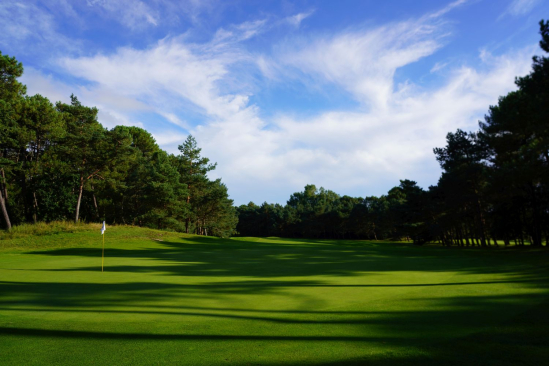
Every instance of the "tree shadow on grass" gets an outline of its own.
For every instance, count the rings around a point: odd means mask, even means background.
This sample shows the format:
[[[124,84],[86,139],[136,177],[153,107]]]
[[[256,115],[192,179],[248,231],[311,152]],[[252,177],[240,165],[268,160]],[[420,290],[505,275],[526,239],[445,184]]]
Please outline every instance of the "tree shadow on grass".
[[[422,322],[425,315],[421,310],[405,311],[375,311],[290,310],[189,306],[185,303],[177,302],[177,306],[164,305],[166,301],[218,298],[221,295],[252,295],[275,294],[293,296],[287,291],[295,288],[325,286],[321,283],[313,281],[240,281],[199,284],[171,284],[156,282],[135,282],[110,284],[98,283],[40,282],[24,282],[0,281],[0,310],[81,312],[100,311],[106,313],[143,315],[147,314],[172,315],[259,320],[277,323],[338,324],[373,324],[372,316],[396,317],[396,321],[400,322],[399,318],[409,316]],[[446,308],[473,309],[479,305],[500,303],[514,310],[545,296],[547,292],[537,295],[493,296],[453,297],[446,300],[416,298],[406,300],[411,303],[426,300],[431,303],[440,304]],[[447,314],[435,312],[428,312],[428,317],[439,315]],[[388,319],[383,319],[384,324],[392,324]],[[324,320],[312,319],[318,316],[324,317]],[[121,306],[123,310],[112,309]],[[480,305],[476,313],[483,309]],[[292,318],[286,319],[289,314]]]
[[[208,277],[231,276],[243,276],[259,278],[329,275],[341,277],[359,274],[408,271],[431,272],[442,272],[453,271],[466,274],[501,273],[520,276],[520,280],[549,280],[549,271],[539,271],[534,269],[549,259],[549,253],[545,251],[533,252],[448,250],[444,248],[420,248],[404,244],[385,244],[357,241],[310,241],[304,242],[271,240],[266,242],[250,242],[239,240],[227,240],[205,237],[185,238],[185,242],[154,242],[153,246],[147,247],[137,246],[132,249],[107,248],[104,253],[111,262],[106,269],[113,272],[162,273],[167,275]],[[55,256],[69,256],[96,257],[100,256],[100,250],[88,248],[69,248],[62,249],[28,252],[32,254]],[[152,260],[147,262],[139,261],[134,265],[121,265],[111,260],[119,258]],[[62,269],[62,271],[97,271],[97,266]]]
[[[439,310],[403,312],[360,312],[360,319],[305,321],[305,324],[319,325],[323,327],[348,323],[351,327],[362,326],[377,330],[378,336],[366,335],[348,335],[328,330],[320,333],[314,329],[307,333],[302,327],[293,334],[194,334],[183,331],[175,333],[112,332],[15,327],[0,327],[0,336],[25,337],[36,339],[46,339],[50,342],[58,339],[121,341],[139,342],[216,342],[220,344],[243,341],[249,347],[253,344],[263,344],[273,348],[280,344],[302,344],[310,347],[340,347],[351,344],[364,350],[381,345],[392,347],[401,351],[370,355],[366,351],[362,357],[350,357],[342,354],[337,362],[330,363],[308,362],[283,362],[279,359],[267,364],[380,365],[524,365],[542,365],[546,361],[549,348],[549,315],[546,310],[549,305],[547,294],[518,296],[485,296],[474,299],[467,297],[459,297],[442,300]],[[268,316],[235,318],[234,314],[207,313],[201,314],[206,317],[226,317],[238,321],[281,322]],[[478,322],[501,307],[513,315],[502,322],[488,321]],[[304,325],[303,319],[293,318],[289,312],[281,321],[290,324]],[[534,307],[521,312],[519,310],[523,303],[538,303]],[[319,316],[324,312],[310,311],[301,311],[307,315]],[[329,315],[349,316],[344,312],[333,312]],[[173,315],[197,315],[184,313],[175,312]]]
[[[360,365],[423,365],[427,366],[450,365],[460,366],[465,365],[483,365],[506,366],[526,365],[539,366],[547,363],[549,350],[549,299],[547,298],[537,305],[512,317],[504,322],[464,336],[442,342],[436,342],[428,343],[419,348],[421,355],[408,354],[402,355],[392,355],[344,359],[333,362],[317,364],[322,366],[341,365],[345,366]]]
[[[312,310],[295,309],[285,310],[259,308],[255,309],[244,308],[188,306],[189,299],[214,299],[227,295],[259,295],[274,294],[288,296],[295,296],[295,289],[313,287],[342,288],[367,288],[472,286],[499,284],[523,284],[534,285],[532,281],[502,281],[458,282],[437,284],[335,285],[312,280],[271,281],[261,280],[241,280],[191,284],[181,283],[144,282],[101,283],[43,282],[28,282],[0,281],[0,306],[1,310],[82,312],[99,311],[115,314],[149,314],[191,316],[264,321],[276,323],[317,324],[375,324],[392,325],[441,321],[447,324],[481,324],[493,314],[512,313],[518,312],[528,304],[536,303],[549,296],[549,289],[542,283],[536,282],[542,290],[536,293],[509,295],[492,295],[456,296],[436,298],[421,298],[416,295],[412,298],[401,300],[409,304],[413,310],[400,311],[390,310],[386,311]],[[413,306],[414,302],[429,304],[430,308],[423,311],[420,306]],[[165,305],[173,301],[176,305]],[[438,311],[438,307],[449,310]]]

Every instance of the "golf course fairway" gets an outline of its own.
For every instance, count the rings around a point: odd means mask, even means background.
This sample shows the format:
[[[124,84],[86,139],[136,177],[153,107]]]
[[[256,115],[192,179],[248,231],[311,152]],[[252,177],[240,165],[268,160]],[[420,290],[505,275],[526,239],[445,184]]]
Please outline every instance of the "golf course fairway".
[[[549,360],[549,251],[544,249],[516,248],[446,248],[435,245],[420,247],[407,243],[363,241],[284,239],[278,238],[241,238],[223,239],[120,226],[107,228],[105,239],[105,271],[101,272],[101,237],[98,226],[93,230],[9,239],[0,241],[0,365],[122,365],[175,364],[202,365],[326,365],[330,364],[357,365],[449,364],[540,365]]]

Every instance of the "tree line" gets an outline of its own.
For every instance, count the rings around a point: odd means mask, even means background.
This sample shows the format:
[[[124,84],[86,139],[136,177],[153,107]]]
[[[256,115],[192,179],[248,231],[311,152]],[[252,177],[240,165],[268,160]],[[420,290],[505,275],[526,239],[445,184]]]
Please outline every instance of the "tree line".
[[[469,246],[491,246],[499,243],[522,245],[529,243],[534,246],[548,245],[549,232],[549,59],[545,56],[535,56],[530,74],[515,79],[517,90],[499,98],[498,104],[490,107],[483,121],[479,122],[479,130],[474,132],[457,131],[448,133],[445,147],[435,148],[433,152],[443,171],[438,183],[424,190],[411,180],[403,180],[384,196],[359,198],[341,196],[332,191],[307,185],[303,192],[294,193],[285,205],[263,203],[260,207],[252,202],[238,208],[239,221],[236,229],[242,236],[273,236],[323,238],[407,239],[419,244],[436,241],[446,245]],[[541,48],[549,53],[549,20],[540,22]]]
[[[0,225],[9,230],[13,225],[43,221],[67,220],[137,225],[204,235],[229,236],[235,232],[237,214],[226,188],[220,179],[210,180],[206,174],[217,166],[203,157],[195,139],[190,135],[179,148],[180,155],[169,154],[160,149],[150,132],[137,127],[117,126],[110,130],[103,127],[98,120],[98,108],[83,106],[76,96],[72,95],[70,104],[59,102],[54,104],[41,95],[27,96],[25,86],[17,80],[23,73],[23,65],[15,59],[0,52],[0,211]]]

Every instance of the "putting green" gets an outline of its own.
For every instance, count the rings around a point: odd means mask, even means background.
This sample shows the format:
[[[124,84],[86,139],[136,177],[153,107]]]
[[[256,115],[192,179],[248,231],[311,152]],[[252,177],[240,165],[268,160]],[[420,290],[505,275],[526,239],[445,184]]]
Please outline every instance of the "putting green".
[[[237,365],[314,364],[480,364],[543,364],[549,353],[549,251],[503,248],[487,250],[413,246],[405,243],[355,241],[236,238],[230,240],[170,233],[127,227],[111,227],[106,232],[105,273],[101,273],[101,236],[95,231],[5,240],[0,243],[0,361],[1,365],[92,364],[132,365],[141,364]]]

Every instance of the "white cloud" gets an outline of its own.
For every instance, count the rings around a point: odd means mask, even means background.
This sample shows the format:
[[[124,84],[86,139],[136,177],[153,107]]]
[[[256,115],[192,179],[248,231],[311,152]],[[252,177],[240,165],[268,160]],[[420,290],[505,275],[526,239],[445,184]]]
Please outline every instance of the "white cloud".
[[[249,39],[261,33],[265,28],[267,20],[263,19],[261,20],[249,21],[237,25],[233,25],[228,29],[221,28],[216,32],[212,41],[204,48],[213,51],[218,51],[230,46],[234,46],[238,43]]]
[[[134,99],[128,98],[108,90],[102,89],[90,90],[85,87],[79,86],[72,86],[55,79],[52,75],[45,75],[41,72],[31,67],[26,67],[21,82],[27,86],[27,95],[40,94],[49,98],[52,103],[59,101],[66,103],[70,103],[70,95],[75,94],[84,105],[93,106],[98,107],[99,111],[98,120],[106,127],[111,128],[117,125],[122,125],[144,127],[145,124],[130,116],[138,112],[151,111],[150,107]]]
[[[510,4],[503,15],[508,14],[516,16],[524,15],[532,11],[535,6],[539,3],[539,0],[513,0]]]
[[[129,126],[134,126],[144,128],[144,123],[130,119],[128,116],[113,109],[92,103],[94,105],[98,107],[99,111],[98,115],[98,119],[104,127],[112,128],[118,125]]]
[[[438,18],[453,10],[453,9],[463,5],[471,1],[469,0],[457,0],[449,4],[440,10],[432,13],[428,13],[424,18]]]
[[[168,145],[170,148],[166,150],[173,153],[177,153],[177,146],[182,144],[186,138],[188,134],[179,133],[172,131],[167,132],[160,132],[154,133],[155,141],[165,149]]]
[[[190,130],[190,127],[188,123],[183,120],[181,120],[178,116],[173,113],[171,113],[159,111],[158,113],[168,120],[169,122],[186,130]]]
[[[239,31],[240,35],[237,39],[239,41],[246,40],[251,38],[255,36],[259,33],[266,23],[266,20],[262,19],[264,20],[259,20],[247,22],[234,26]]]
[[[394,76],[397,69],[410,64],[430,55],[443,46],[442,41],[447,34],[444,30],[444,23],[440,18],[452,10],[469,2],[469,0],[457,0],[436,11],[419,18],[372,28],[348,29],[338,33],[287,43],[279,47],[277,62],[295,68],[305,75],[312,76],[316,82],[328,82],[339,86],[351,93],[360,102],[374,108],[386,108],[394,91]],[[275,78],[276,67],[266,60],[260,59],[259,67],[267,77]]]
[[[68,38],[62,34],[57,29],[57,24],[52,14],[31,3],[27,2],[8,1],[0,3],[0,46],[5,47],[19,55],[32,52],[34,54],[45,51],[54,52],[53,50],[59,50],[76,52],[80,47],[80,42]]]
[[[233,194],[243,203],[247,198],[260,202],[268,197],[270,190],[292,192],[301,189],[306,183],[315,183],[342,193],[355,192],[360,186],[363,195],[383,192],[376,191],[380,186],[397,185],[399,179],[407,178],[417,180],[423,185],[435,183],[439,173],[438,166],[432,152],[433,147],[444,146],[446,133],[458,129],[477,130],[477,122],[487,112],[488,106],[497,102],[497,97],[506,93],[514,88],[514,76],[528,73],[532,48],[501,56],[483,55],[484,62],[479,70],[471,67],[462,67],[454,70],[443,87],[434,90],[417,92],[415,88],[413,94],[393,93],[386,108],[365,112],[330,112],[304,119],[283,116],[272,122],[271,128],[265,129],[255,115],[246,120],[228,120],[203,126],[196,133],[199,142],[210,157],[219,162],[219,170],[216,174],[223,177]]]
[[[229,94],[219,95],[219,84],[228,73],[227,66],[242,59],[237,52],[214,54],[202,53],[203,48],[186,44],[180,39],[167,39],[161,41],[150,49],[140,50],[129,48],[121,48],[114,54],[80,58],[64,58],[60,63],[72,75],[94,82],[98,87],[157,106],[159,110],[168,107],[163,103],[169,98],[182,98],[200,108],[205,114],[221,117],[238,110],[243,106],[246,96]]]
[[[31,67],[25,67],[23,75],[21,78],[21,82],[27,86],[27,94],[29,95],[40,94],[47,97],[53,103],[60,101],[66,103],[70,103],[70,95],[75,92],[74,88],[57,80],[51,75],[45,75],[41,72]]]
[[[158,26],[159,17],[159,13],[150,7],[145,3],[141,1],[129,0],[88,0],[87,3],[89,7],[99,6],[109,13],[111,13],[118,18],[120,22],[129,28],[133,29],[142,28],[148,25]]]
[[[87,0],[87,4],[89,9],[85,10],[80,7],[79,12],[85,12],[92,9],[98,12],[105,17],[109,17],[125,26],[133,31],[143,31],[150,28],[168,24],[169,25],[180,24],[182,20],[188,20],[194,24],[198,24],[202,22],[201,16],[205,13],[209,13],[217,11],[225,4],[216,0],[180,0],[176,1],[166,0],[145,1],[135,0]],[[52,1],[66,1],[64,0],[49,0]]]
[[[436,62],[434,66],[431,68],[430,73],[435,73],[443,69],[448,66],[449,62]]]
[[[407,65],[433,53],[441,46],[440,41],[441,34],[438,28],[431,24],[424,22],[409,21],[368,30],[353,30],[288,46],[279,55],[280,62],[293,67],[308,75],[314,75],[326,81],[340,86],[354,95],[356,99],[375,108],[385,108],[393,92],[393,82],[395,72],[398,68]]]
[[[285,21],[297,28],[300,26],[302,21],[312,15],[314,11],[310,11],[308,12],[304,12],[293,15],[285,18]]]
[[[43,0],[39,2],[50,8],[49,9],[53,12],[58,14],[62,14],[67,16],[70,18],[77,19],[79,22],[82,21],[78,15],[78,14],[74,7],[75,2],[70,0]]]

